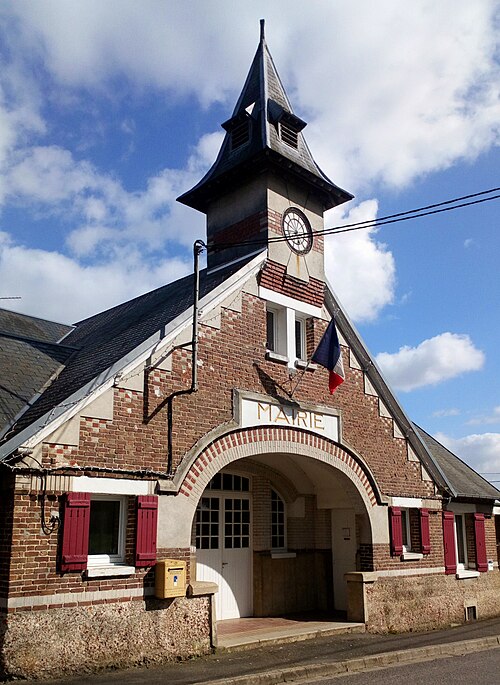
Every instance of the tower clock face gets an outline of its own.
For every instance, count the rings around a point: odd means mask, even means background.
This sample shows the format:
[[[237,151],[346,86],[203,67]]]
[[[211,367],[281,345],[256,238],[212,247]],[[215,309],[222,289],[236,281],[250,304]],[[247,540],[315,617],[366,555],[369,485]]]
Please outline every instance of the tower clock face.
[[[294,252],[300,255],[306,254],[311,250],[313,243],[313,236],[311,226],[306,216],[297,208],[292,207],[287,209],[283,217],[282,225],[283,229],[283,233],[290,248]]]

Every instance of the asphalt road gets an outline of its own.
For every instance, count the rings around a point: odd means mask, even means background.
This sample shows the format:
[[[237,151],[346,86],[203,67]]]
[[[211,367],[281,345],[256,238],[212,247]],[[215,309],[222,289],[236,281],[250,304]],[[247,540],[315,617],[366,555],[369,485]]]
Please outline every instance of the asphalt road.
[[[405,665],[373,670],[359,674],[345,675],[332,678],[314,679],[305,681],[301,681],[301,685],[373,685],[419,685],[476,685],[480,683],[484,685],[496,685],[500,683],[500,648],[468,654],[461,656],[443,658]]]

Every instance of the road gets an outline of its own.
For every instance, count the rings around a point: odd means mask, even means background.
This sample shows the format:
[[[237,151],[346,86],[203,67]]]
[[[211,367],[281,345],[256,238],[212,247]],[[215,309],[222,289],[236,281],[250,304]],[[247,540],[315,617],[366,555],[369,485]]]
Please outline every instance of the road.
[[[301,681],[301,685],[366,685],[400,685],[404,683],[411,685],[461,685],[497,685],[500,681],[500,648],[468,654],[461,656],[443,658],[406,665],[374,670],[359,674]]]

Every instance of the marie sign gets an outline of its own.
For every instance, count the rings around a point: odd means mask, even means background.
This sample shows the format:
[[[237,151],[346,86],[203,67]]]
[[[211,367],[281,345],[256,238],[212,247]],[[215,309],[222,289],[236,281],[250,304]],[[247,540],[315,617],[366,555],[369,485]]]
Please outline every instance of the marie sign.
[[[241,398],[240,423],[242,427],[248,427],[262,425],[268,425],[301,428],[336,441],[339,439],[339,417],[334,414],[326,413],[294,405],[271,403],[264,400]]]

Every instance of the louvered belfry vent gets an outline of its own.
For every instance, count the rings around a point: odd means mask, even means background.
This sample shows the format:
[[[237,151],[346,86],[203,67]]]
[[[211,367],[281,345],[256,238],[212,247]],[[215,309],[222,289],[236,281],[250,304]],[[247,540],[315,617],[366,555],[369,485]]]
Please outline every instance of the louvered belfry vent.
[[[231,132],[231,149],[234,150],[239,148],[249,142],[250,138],[250,123],[248,120],[244,120],[239,123],[235,125]]]
[[[298,150],[298,131],[296,130],[287,123],[281,120],[280,125],[280,136],[283,142],[292,147]]]

